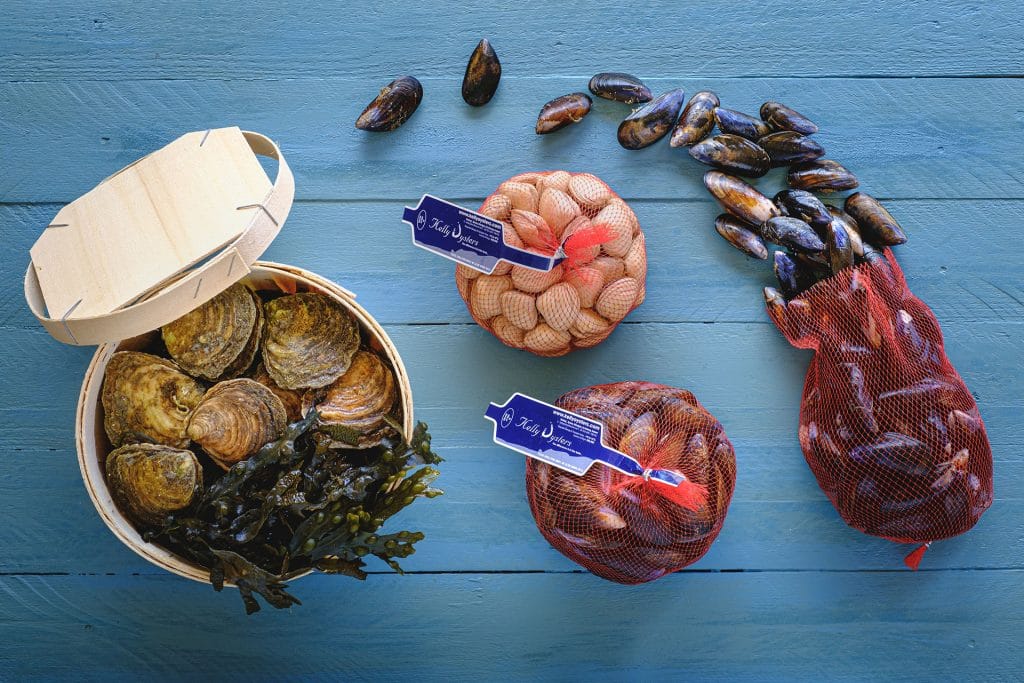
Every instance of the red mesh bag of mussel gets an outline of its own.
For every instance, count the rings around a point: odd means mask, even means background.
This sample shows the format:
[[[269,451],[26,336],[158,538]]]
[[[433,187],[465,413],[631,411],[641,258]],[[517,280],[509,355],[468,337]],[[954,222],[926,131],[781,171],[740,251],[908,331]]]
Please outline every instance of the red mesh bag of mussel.
[[[904,276],[890,249],[884,256],[839,271],[788,301],[769,301],[769,315],[793,346],[815,350],[806,378],[801,405],[799,435],[802,450],[820,485],[846,522],[863,532],[899,542],[924,544],[909,555],[906,563],[915,569],[930,542],[958,535],[972,528],[993,501],[993,466],[990,445],[975,400],[945,354],[940,326],[930,309],[909,291]]]
[[[561,356],[573,350],[595,346],[605,340],[629,312],[642,303],[645,293],[647,265],[644,235],[632,208],[602,181],[592,174],[551,171],[519,174],[500,184],[482,205],[479,212],[504,223],[504,244],[547,256],[554,255],[561,246],[567,258],[546,273],[501,260],[490,276],[460,264],[456,268],[455,277],[459,292],[475,321],[509,346],[524,349],[541,356]]]
[[[630,476],[596,462],[584,476],[577,476],[534,459],[527,459],[526,486],[531,510],[541,533],[558,551],[600,577],[623,584],[637,584],[653,580],[692,564],[706,553],[722,528],[735,484],[735,455],[720,423],[687,391],[645,382],[624,382],[577,389],[560,397],[555,405],[605,424],[604,445],[630,455],[645,469],[645,476]],[[646,476],[653,470],[665,470],[684,475],[687,481],[677,489],[660,483]]]

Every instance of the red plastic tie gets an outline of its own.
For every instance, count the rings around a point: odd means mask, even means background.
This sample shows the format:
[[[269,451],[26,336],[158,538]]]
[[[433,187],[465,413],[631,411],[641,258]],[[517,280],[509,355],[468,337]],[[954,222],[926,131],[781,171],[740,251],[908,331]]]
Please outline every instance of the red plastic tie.
[[[930,547],[931,543],[929,542],[919,546],[904,558],[904,562],[910,569],[915,571],[918,570],[919,566],[926,551]]]
[[[685,479],[677,487],[654,478],[653,483],[657,485],[655,489],[661,496],[686,509],[696,512],[706,504],[708,492],[706,486]]]
[[[564,243],[563,249],[566,254],[565,266],[571,271],[575,271],[580,265],[580,261],[586,257],[591,248],[608,242],[614,239],[616,235],[607,224],[598,223],[574,232]]]

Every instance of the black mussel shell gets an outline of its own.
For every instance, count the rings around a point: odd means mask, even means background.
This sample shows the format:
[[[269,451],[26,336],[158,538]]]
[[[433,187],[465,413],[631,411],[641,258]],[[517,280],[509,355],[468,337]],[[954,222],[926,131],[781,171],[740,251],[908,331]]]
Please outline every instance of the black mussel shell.
[[[712,91],[699,91],[692,96],[684,108],[677,125],[672,132],[670,139],[670,146],[675,147],[692,145],[706,138],[711,132],[715,125],[714,111],[720,104],[719,97]]]
[[[421,83],[415,78],[410,76],[403,76],[396,79],[383,88],[377,96],[364,110],[355,123],[356,128],[372,132],[385,132],[394,130],[401,126],[417,109],[422,99],[423,91]]]
[[[835,220],[828,223],[826,240],[829,263],[833,273],[837,273],[844,269],[853,265],[854,261],[854,256],[851,239],[841,221]]]
[[[589,82],[589,91],[598,97],[628,104],[642,103],[650,101],[653,96],[651,90],[639,79],[629,74],[614,72],[604,72],[594,75]]]
[[[785,252],[779,251],[775,251],[773,255],[773,268],[779,283],[782,295],[787,299],[791,299],[802,291],[797,278],[797,267],[794,261]]]
[[[804,190],[787,189],[779,192],[774,197],[774,201],[786,215],[800,219],[808,223],[818,231],[820,235],[824,235],[824,229],[832,221],[832,216],[827,207],[817,196]]]
[[[722,132],[741,136],[754,141],[771,133],[772,131],[769,125],[760,119],[738,111],[719,107],[715,108],[715,117],[719,128]]]
[[[772,218],[781,214],[777,206],[767,197],[752,186],[741,179],[718,171],[708,171],[704,176],[704,185],[726,211],[754,225],[760,225]]]
[[[754,142],[740,136],[728,134],[721,134],[698,143],[690,147],[689,154],[699,162],[712,166],[733,174],[752,177],[760,177],[766,174],[770,167],[770,161],[766,152]]]
[[[825,249],[825,244],[809,224],[797,218],[782,216],[776,216],[765,221],[761,226],[760,232],[763,238],[769,241],[798,251],[811,252],[819,252]]]
[[[467,65],[462,86],[462,96],[465,102],[473,106],[482,106],[488,103],[494,95],[498,87],[501,75],[501,64],[493,48],[487,39],[482,39],[477,46],[471,56]]]
[[[547,134],[561,129],[571,124],[578,122],[590,112],[592,101],[590,97],[583,93],[577,92],[558,97],[546,103],[539,114],[535,129],[537,134]]]
[[[818,126],[798,112],[778,102],[768,101],[763,104],[760,109],[760,117],[776,130],[789,130],[805,135],[811,135],[818,132]]]
[[[847,190],[856,188],[859,184],[856,176],[838,163],[827,159],[818,159],[818,160],[802,163],[791,167],[787,177],[788,184],[794,188],[819,192],[833,192]]]
[[[764,243],[755,231],[755,227],[730,214],[724,213],[718,216],[715,221],[715,227],[717,232],[734,247],[751,257],[763,260],[767,259],[768,253]]]
[[[665,136],[676,123],[686,94],[682,89],[675,89],[667,92],[637,109],[623,120],[618,129],[618,140],[621,146],[627,149],[636,150],[649,146]]]
[[[828,203],[827,207],[833,220],[840,222],[843,226],[850,238],[853,251],[856,256],[864,256],[864,248],[858,224],[850,215],[843,210]]]
[[[766,152],[770,158],[772,167],[779,167],[818,159],[825,154],[824,148],[812,139],[794,131],[779,131],[765,136],[758,139],[758,143]]]
[[[893,246],[906,242],[907,238],[905,233],[899,224],[881,204],[871,196],[861,192],[857,192],[847,197],[844,207],[846,212],[854,219],[861,232],[861,238],[878,246]]]

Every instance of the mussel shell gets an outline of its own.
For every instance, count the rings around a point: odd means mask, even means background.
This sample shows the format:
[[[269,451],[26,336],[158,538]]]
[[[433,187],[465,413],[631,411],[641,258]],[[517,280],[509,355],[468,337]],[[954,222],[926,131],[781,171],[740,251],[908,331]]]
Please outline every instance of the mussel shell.
[[[820,236],[824,236],[824,229],[832,221],[832,216],[825,204],[815,194],[802,190],[789,189],[778,192],[773,198],[775,202],[786,215],[805,221],[818,231]]]
[[[721,134],[690,146],[689,154],[697,161],[734,174],[753,177],[761,177],[769,171],[770,163],[767,153],[755,143],[745,138],[730,134]]]
[[[620,145],[626,149],[635,150],[650,146],[666,135],[676,123],[686,94],[682,89],[675,89],[667,92],[637,109],[623,120],[619,126],[617,135]]]
[[[209,390],[190,417],[187,434],[221,467],[226,470],[232,465],[251,456],[263,446],[279,437],[287,425],[287,413],[281,400],[265,386],[247,377],[220,382]]]
[[[768,254],[766,246],[751,225],[727,213],[722,213],[715,220],[715,229],[726,241],[739,250],[751,257],[763,260],[767,259]]]
[[[737,135],[755,141],[773,132],[769,125],[763,121],[747,114],[734,110],[720,107],[716,107],[714,114],[716,121],[721,132]]]
[[[795,250],[807,252],[819,252],[825,249],[824,243],[809,224],[797,218],[786,216],[777,216],[769,219],[761,225],[761,235],[766,240]]]
[[[824,148],[814,140],[794,131],[778,131],[765,136],[758,139],[758,143],[767,153],[774,168],[814,160],[824,156],[825,152]]]
[[[785,252],[779,251],[775,251],[773,255],[773,268],[780,286],[781,293],[786,299],[791,299],[799,294],[801,290],[797,277],[797,267],[795,263]]]
[[[535,129],[537,134],[547,134],[561,129],[571,124],[577,123],[585,117],[590,111],[592,103],[592,99],[584,93],[577,92],[558,97],[546,103],[539,114]]]
[[[860,185],[855,175],[833,160],[819,159],[795,165],[790,168],[787,179],[790,186],[799,189],[820,192],[832,192],[853,189]]]
[[[202,467],[192,451],[155,444],[129,444],[116,449],[107,455],[105,469],[109,490],[117,505],[136,523],[155,526],[163,522],[167,515],[188,508],[201,493],[203,485]]]
[[[647,102],[652,99],[652,92],[641,80],[629,74],[614,72],[603,72],[595,75],[590,79],[588,87],[591,93],[598,97],[628,104],[633,104]]]
[[[708,171],[704,176],[704,185],[726,211],[754,225],[760,225],[771,218],[782,214],[772,201],[746,182],[734,176],[717,171]]]
[[[675,147],[692,145],[702,140],[710,134],[715,125],[715,118],[714,111],[720,104],[718,96],[710,91],[699,91],[692,96],[684,108],[679,120],[670,137],[670,146]]]
[[[422,99],[423,91],[421,83],[415,78],[410,76],[403,76],[396,79],[381,89],[380,93],[366,107],[355,123],[356,128],[372,132],[385,132],[394,130],[401,126],[417,109]]]
[[[268,302],[264,305],[265,329],[262,356],[267,371],[279,386],[286,389],[319,388],[332,383],[347,370],[359,346],[360,336],[357,322],[342,305],[325,294],[307,292],[283,296]]]
[[[761,106],[760,113],[761,118],[775,129],[793,131],[805,135],[811,135],[818,132],[819,127],[806,117],[789,107],[778,102],[768,101]]]
[[[853,265],[854,261],[854,254],[850,237],[841,221],[835,220],[829,223],[827,227],[827,236],[826,240],[829,263],[833,273],[837,273],[844,269]]]
[[[905,243],[907,238],[905,233],[899,224],[883,206],[876,199],[862,192],[858,192],[847,197],[844,207],[846,212],[855,220],[862,233],[863,238],[878,246],[892,246]]]
[[[304,398],[303,407],[304,412],[315,405],[318,412],[320,425],[341,427],[350,432],[351,439],[335,441],[335,445],[346,447],[369,448],[379,444],[387,427],[386,418],[391,412],[398,397],[394,375],[388,366],[375,353],[360,350],[355,356],[349,369],[327,389],[321,401],[315,393],[309,394]]]
[[[169,355],[184,370],[193,376],[212,381],[236,376],[248,369],[256,355],[262,330],[262,303],[254,292],[240,283],[236,283],[189,313],[161,328],[161,334]]]
[[[473,106],[482,106],[488,103],[494,95],[498,87],[501,75],[501,64],[493,48],[487,39],[482,39],[477,46],[471,56],[467,65],[462,86],[462,96],[465,102]]]
[[[763,293],[766,306],[772,319],[776,321],[783,321],[785,318],[787,303],[786,298],[776,289],[772,287],[763,287]]]
[[[303,406],[304,392],[293,390],[285,389],[276,384],[267,371],[264,364],[260,361],[251,376],[252,379],[266,387],[280,399],[285,409],[287,422],[291,423],[301,420],[305,413]]]
[[[850,237],[852,249],[855,255],[859,257],[864,255],[864,248],[859,226],[854,218],[843,210],[830,204],[825,204],[833,219],[841,222],[846,231]]]
[[[189,417],[204,395],[204,387],[187,375],[172,361],[142,352],[122,351],[113,354],[105,370],[101,399],[104,410],[104,426],[111,444],[116,447],[129,443],[154,443],[181,448],[187,447],[190,441],[185,431]]]

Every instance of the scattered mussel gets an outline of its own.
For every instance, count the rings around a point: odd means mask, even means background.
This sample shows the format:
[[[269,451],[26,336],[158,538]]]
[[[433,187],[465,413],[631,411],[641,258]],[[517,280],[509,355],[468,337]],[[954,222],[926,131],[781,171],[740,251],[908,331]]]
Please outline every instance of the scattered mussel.
[[[421,102],[423,93],[422,85],[416,78],[409,76],[401,76],[385,86],[358,118],[355,124],[356,128],[372,132],[385,132],[394,130],[403,125],[416,110]]]
[[[730,134],[721,134],[692,145],[688,153],[699,162],[716,167],[727,172],[750,177],[761,177],[768,172],[770,165],[769,157],[763,149],[755,143],[743,137]]]
[[[792,164],[816,160],[825,154],[824,148],[813,139],[794,131],[785,130],[772,133],[758,139],[758,143],[768,155],[773,167],[787,166]]]
[[[761,236],[768,241],[799,251],[808,252],[819,252],[825,249],[825,244],[811,226],[803,220],[788,216],[776,216],[768,219],[761,226]]]
[[[772,129],[768,124],[757,118],[735,110],[725,108],[718,106],[714,112],[716,121],[721,132],[734,134],[755,141],[771,133]]]
[[[861,192],[857,192],[847,197],[844,207],[847,214],[853,218],[863,233],[864,238],[883,246],[892,246],[904,243],[907,239],[905,234],[900,225],[878,201],[869,195]]]
[[[733,246],[749,256],[762,260],[767,259],[767,249],[764,243],[751,225],[727,213],[722,213],[715,219],[715,228],[720,235]]]
[[[685,95],[683,89],[676,89],[667,92],[637,109],[623,120],[618,129],[618,140],[621,146],[627,149],[636,150],[652,145],[666,135],[677,122]]]
[[[803,190],[787,189],[775,194],[774,201],[786,215],[803,220],[812,226],[822,234],[823,229],[832,220],[832,216],[825,204],[814,194]]]
[[[644,103],[651,100],[653,96],[651,90],[639,79],[629,74],[617,72],[601,72],[592,77],[589,82],[589,91],[598,97],[628,104]]]
[[[787,177],[788,184],[794,188],[818,192],[834,192],[856,188],[859,184],[857,177],[836,161],[825,159],[817,159],[817,160],[801,163],[791,167]]]
[[[715,125],[715,110],[720,104],[719,98],[715,93],[708,91],[699,91],[692,96],[685,107],[676,126],[672,132],[670,139],[670,146],[675,147],[692,145],[698,143],[710,134]]]
[[[493,48],[487,39],[482,39],[477,46],[471,56],[467,65],[462,85],[462,96],[465,102],[473,106],[483,106],[491,100],[497,89],[501,76],[501,64]]]
[[[763,104],[760,109],[761,118],[775,129],[793,131],[805,135],[811,135],[818,132],[818,126],[798,112],[787,106],[775,101],[768,101]]]
[[[760,225],[768,220],[781,214],[778,208],[769,198],[762,194],[752,186],[739,178],[717,171],[708,171],[704,176],[704,185],[724,209],[735,216],[754,225]]]
[[[553,132],[580,121],[590,112],[592,101],[590,97],[584,93],[577,92],[558,97],[548,102],[542,107],[536,123],[535,132],[539,135]]]

